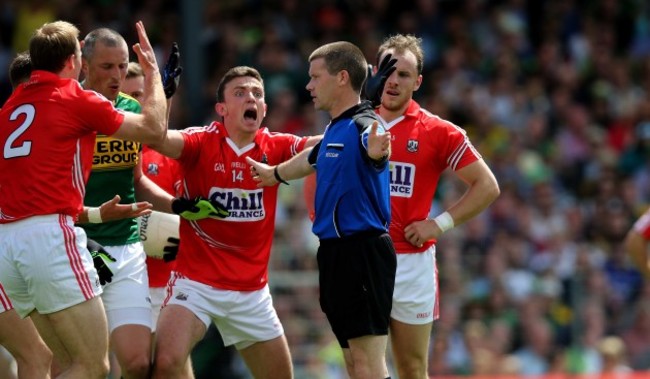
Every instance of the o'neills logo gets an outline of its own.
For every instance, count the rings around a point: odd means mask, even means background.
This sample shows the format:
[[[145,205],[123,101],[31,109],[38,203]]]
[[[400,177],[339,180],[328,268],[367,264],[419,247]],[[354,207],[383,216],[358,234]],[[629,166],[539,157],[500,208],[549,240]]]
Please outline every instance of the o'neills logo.
[[[101,135],[96,136],[95,150],[93,157],[93,170],[116,170],[128,168],[133,168],[138,162],[138,157],[140,146],[139,142],[125,141]]]
[[[219,201],[222,204],[229,210],[229,217],[223,220],[227,221],[243,222],[246,221],[257,221],[265,218],[265,212],[263,198],[263,189],[254,189],[250,190],[213,187],[210,191],[209,196],[211,199]]]
[[[139,231],[140,239],[142,241],[146,241],[147,239],[148,221],[149,223],[150,214],[146,214],[146,215],[141,216]]]

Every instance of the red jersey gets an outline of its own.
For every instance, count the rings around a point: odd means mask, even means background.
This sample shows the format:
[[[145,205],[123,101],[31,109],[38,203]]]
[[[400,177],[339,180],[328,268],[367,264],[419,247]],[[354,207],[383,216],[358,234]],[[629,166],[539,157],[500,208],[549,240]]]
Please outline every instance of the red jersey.
[[[142,157],[142,161],[143,173],[161,188],[173,196],[178,196],[180,187],[181,173],[180,166],[176,160],[167,157],[144,145],[143,144]],[[166,262],[161,259],[152,258],[147,256],[146,261],[149,280],[149,288],[165,287],[170,276],[171,271],[175,269],[176,264],[175,261]]]
[[[468,139],[464,130],[450,122],[442,119],[421,108],[417,102],[411,101],[404,115],[387,124],[387,128],[392,135],[390,164],[391,220],[389,233],[393,240],[397,253],[422,252],[435,243],[435,240],[428,241],[420,248],[413,246],[404,238],[404,229],[411,223],[428,217],[439,179],[443,171],[447,168],[458,170],[482,158]]]
[[[38,70],[33,72],[29,81],[19,86],[0,111],[0,142],[4,151],[0,163],[0,223],[8,223],[36,215],[59,214],[69,215],[76,219],[83,208],[85,185],[91,169],[96,131],[109,136],[117,131],[124,119],[124,114],[114,108],[110,101],[94,92],[84,90],[75,79],[64,79],[53,73]]]
[[[253,291],[265,287],[268,277],[268,265],[274,230],[278,185],[258,188],[250,173],[250,169],[245,157],[273,165],[283,162],[304,149],[307,138],[281,133],[271,133],[265,127],[258,130],[253,143],[240,149],[228,137],[226,129],[221,123],[214,122],[206,127],[197,127],[183,130],[184,146],[180,161],[183,170],[182,191],[186,197],[204,196],[221,202],[229,211],[229,217],[222,219],[208,219],[197,221],[189,221],[181,218],[180,233],[181,242],[177,261],[177,272],[189,279],[222,289],[241,291]]]
[[[634,223],[633,229],[642,236],[645,240],[650,240],[650,208]]]

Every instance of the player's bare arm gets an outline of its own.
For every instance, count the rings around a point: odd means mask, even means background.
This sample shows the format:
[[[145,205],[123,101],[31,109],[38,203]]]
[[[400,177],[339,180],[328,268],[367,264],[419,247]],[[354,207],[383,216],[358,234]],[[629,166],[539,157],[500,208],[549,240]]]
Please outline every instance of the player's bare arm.
[[[154,52],[147,35],[143,24],[140,20],[136,25],[139,42],[132,47],[137,56],[144,73],[144,92],[140,102],[142,106],[142,114],[126,113],[124,121],[114,136],[121,139],[137,141],[148,144],[159,142],[163,139],[167,130],[167,100],[163,89],[162,82]]]
[[[140,200],[145,200],[153,204],[153,208],[158,211],[168,213],[172,213],[171,204],[174,198],[174,197],[162,189],[149,178],[143,174],[142,167],[142,153],[140,153],[140,158],[137,165],[134,168],[134,186],[136,198]]]
[[[456,174],[468,187],[463,196],[442,215],[433,219],[429,219],[413,222],[404,229],[405,237],[409,242],[415,246],[420,246],[426,241],[433,239],[438,239],[447,229],[459,225],[476,216],[491,204],[500,194],[500,190],[497,182],[492,172],[483,160],[478,160],[457,171]]]
[[[316,144],[322,140],[323,136],[324,135],[318,135],[314,136],[308,137],[307,142],[306,140],[304,149],[315,146]]]
[[[175,130],[168,130],[166,134],[162,140],[156,143],[148,145],[149,147],[166,156],[175,159],[179,158],[183,150],[184,144],[183,136],[179,131]]]
[[[309,147],[289,160],[275,166],[271,166],[254,160],[250,157],[246,157],[247,163],[251,165],[250,170],[254,180],[258,181],[258,187],[270,186],[286,181],[300,178],[308,175],[314,172],[314,168],[309,163],[307,158],[314,147]]]
[[[104,222],[130,218],[135,218],[144,215],[150,214],[153,206],[152,204],[146,201],[139,202],[128,204],[121,204],[119,203],[121,199],[119,195],[115,195],[112,199],[104,203],[98,207],[84,207],[82,213],[80,213],[78,221],[79,223],[100,222]]]

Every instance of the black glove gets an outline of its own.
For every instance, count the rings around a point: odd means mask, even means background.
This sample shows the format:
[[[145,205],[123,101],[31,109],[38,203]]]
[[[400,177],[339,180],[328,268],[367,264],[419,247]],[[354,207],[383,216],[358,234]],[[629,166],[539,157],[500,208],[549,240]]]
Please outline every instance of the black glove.
[[[166,245],[163,249],[163,260],[166,262],[170,262],[176,259],[177,254],[179,249],[180,239],[172,237],[169,237],[166,241],[170,243],[170,245]]]
[[[229,211],[221,203],[216,200],[211,200],[200,196],[193,199],[179,198],[175,198],[172,202],[172,211],[184,218],[191,221],[203,219],[210,217],[225,218],[229,216]]]
[[[162,75],[162,82],[165,94],[167,99],[171,98],[176,91],[179,84],[181,74],[183,70],[182,66],[180,66],[180,54],[178,45],[175,41],[172,46],[172,50],[163,70]]]
[[[381,106],[381,99],[386,80],[387,80],[396,68],[395,65],[398,59],[391,59],[392,54],[387,54],[379,65],[377,73],[373,76],[372,71],[372,65],[368,65],[368,74],[364,87],[363,85],[361,96],[365,99],[369,100],[375,108]]]
[[[104,247],[95,241],[87,238],[87,247],[93,259],[93,263],[98,273],[100,284],[103,285],[112,281],[113,273],[109,267],[108,268],[107,262],[116,262],[116,259],[109,254],[104,248]]]

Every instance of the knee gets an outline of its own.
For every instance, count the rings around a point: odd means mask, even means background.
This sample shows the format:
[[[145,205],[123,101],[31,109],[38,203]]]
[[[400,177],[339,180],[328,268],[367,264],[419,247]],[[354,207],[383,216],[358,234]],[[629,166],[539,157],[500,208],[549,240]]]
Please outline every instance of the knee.
[[[102,364],[97,366],[96,369],[96,376],[91,376],[89,377],[95,378],[102,379],[107,378],[110,372],[110,368],[108,360],[105,360]]]
[[[183,372],[187,359],[182,357],[176,356],[172,354],[160,352],[155,355],[154,363],[153,361],[154,372],[156,373],[156,377],[174,377],[175,374]]]
[[[399,378],[409,379],[412,378],[427,378],[427,364],[426,360],[416,359],[410,359],[399,363],[396,368],[398,372]]]
[[[32,361],[32,363],[35,358],[39,361],[39,366],[46,367],[48,371],[52,365],[53,359],[53,354],[51,350],[50,352],[50,349],[43,345],[34,356],[31,357],[30,361]]]
[[[46,367],[49,369],[52,363],[53,359],[53,354],[51,350],[43,343],[42,343],[32,345],[32,351],[28,358],[29,364],[36,364],[40,367]]]
[[[151,366],[151,361],[148,355],[139,355],[141,356],[134,357],[126,362],[120,363],[121,369],[123,373],[123,376],[131,378],[148,378],[150,374]]]
[[[68,374],[72,377],[76,377],[78,372],[78,377],[82,377],[92,379],[104,379],[108,376],[109,372],[109,363],[107,358],[97,362],[89,361],[79,362],[81,361],[73,361],[70,367],[62,373]]]
[[[19,372],[24,371],[31,372],[40,377],[46,377],[51,370],[53,359],[53,354],[45,345],[37,344],[32,346],[31,350],[27,356],[22,355],[18,355],[15,357]]]

